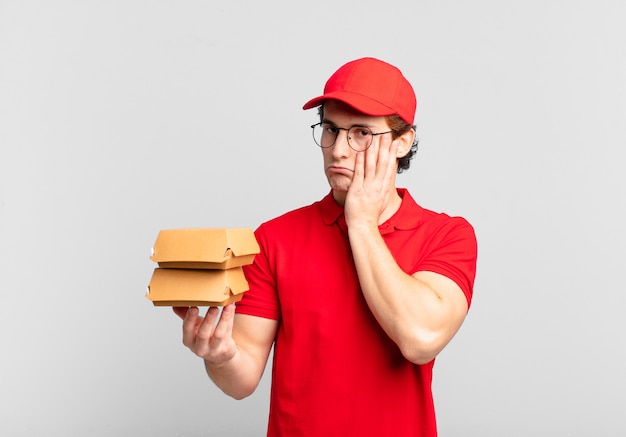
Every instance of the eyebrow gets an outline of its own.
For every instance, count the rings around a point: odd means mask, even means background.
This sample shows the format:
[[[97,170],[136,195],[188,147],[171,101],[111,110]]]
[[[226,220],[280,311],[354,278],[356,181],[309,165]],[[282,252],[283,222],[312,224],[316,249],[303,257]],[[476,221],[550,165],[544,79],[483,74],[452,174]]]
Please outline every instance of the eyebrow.
[[[351,125],[348,129],[355,127],[365,127],[371,130],[371,129],[376,127],[376,126],[363,123],[358,123]],[[325,118],[323,120],[322,118],[322,123],[325,123],[333,125],[335,127],[339,127],[337,124],[332,121]]]

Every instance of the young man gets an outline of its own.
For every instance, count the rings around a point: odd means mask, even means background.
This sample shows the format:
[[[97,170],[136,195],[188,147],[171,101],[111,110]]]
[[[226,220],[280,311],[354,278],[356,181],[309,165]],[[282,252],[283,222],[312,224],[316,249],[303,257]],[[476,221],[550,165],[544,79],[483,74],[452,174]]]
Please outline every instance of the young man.
[[[262,224],[255,233],[262,251],[245,270],[250,289],[239,303],[225,307],[218,322],[218,308],[210,308],[203,319],[196,308],[174,308],[183,320],[183,343],[202,358],[211,379],[227,394],[240,400],[254,392],[265,368],[272,345],[274,353],[268,436],[433,436],[437,434],[431,387],[433,360],[458,331],[469,308],[475,274],[477,247],[474,231],[466,220],[427,210],[417,205],[408,192],[395,186],[396,173],[407,168],[417,146],[413,124],[416,100],[412,87],[396,67],[373,58],[361,58],[343,65],[326,83],[324,94],[307,102],[303,109],[318,108],[321,122],[313,126],[315,142],[322,148],[324,168],[331,190],[322,200]]]

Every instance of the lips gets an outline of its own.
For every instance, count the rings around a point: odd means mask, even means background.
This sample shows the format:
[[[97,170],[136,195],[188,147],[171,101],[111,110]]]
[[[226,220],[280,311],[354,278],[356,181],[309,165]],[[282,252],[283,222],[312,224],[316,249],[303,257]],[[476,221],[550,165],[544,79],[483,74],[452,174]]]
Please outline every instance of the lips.
[[[341,174],[349,176],[352,176],[354,172],[353,170],[346,167],[332,165],[327,167],[327,172],[330,173]]]

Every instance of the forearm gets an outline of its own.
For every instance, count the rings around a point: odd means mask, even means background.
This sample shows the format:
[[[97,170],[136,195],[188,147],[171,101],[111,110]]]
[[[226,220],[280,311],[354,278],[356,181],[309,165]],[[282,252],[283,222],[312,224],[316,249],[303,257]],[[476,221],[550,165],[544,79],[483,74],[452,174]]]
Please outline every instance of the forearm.
[[[242,399],[252,394],[257,387],[264,370],[265,365],[256,361],[250,353],[244,348],[237,346],[237,352],[230,360],[223,363],[213,363],[207,360],[204,360],[206,370],[208,375],[215,384],[226,394],[236,399]]]
[[[349,231],[351,247],[363,294],[372,312],[381,326],[389,336],[399,347],[406,358],[417,363],[424,363],[432,360],[447,343],[461,324],[455,323],[451,313],[458,311],[429,284],[402,271],[391,254],[379,232],[377,227],[353,226]]]

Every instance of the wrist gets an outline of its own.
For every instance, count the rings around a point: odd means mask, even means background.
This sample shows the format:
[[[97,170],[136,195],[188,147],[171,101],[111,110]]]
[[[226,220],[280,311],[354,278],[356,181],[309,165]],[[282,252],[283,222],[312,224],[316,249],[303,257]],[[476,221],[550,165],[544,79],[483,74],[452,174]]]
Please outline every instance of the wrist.
[[[346,222],[348,230],[348,235],[352,238],[365,238],[369,236],[375,235],[379,235],[380,233],[377,222],[370,221],[364,220],[358,220],[351,222]]]
[[[208,369],[215,370],[217,371],[225,368],[229,366],[236,361],[239,355],[239,349],[235,344],[234,351],[229,354],[221,354],[218,356],[210,358],[204,358],[205,367]]]

